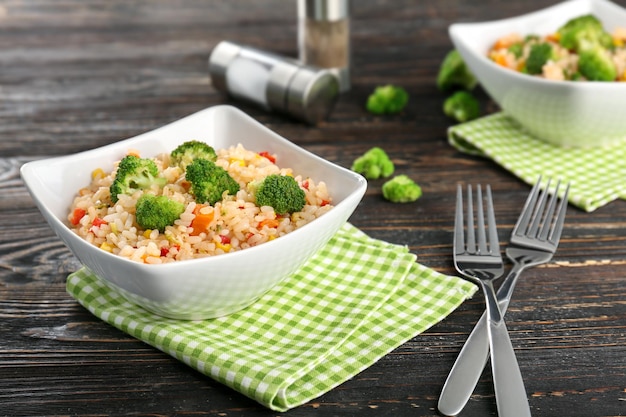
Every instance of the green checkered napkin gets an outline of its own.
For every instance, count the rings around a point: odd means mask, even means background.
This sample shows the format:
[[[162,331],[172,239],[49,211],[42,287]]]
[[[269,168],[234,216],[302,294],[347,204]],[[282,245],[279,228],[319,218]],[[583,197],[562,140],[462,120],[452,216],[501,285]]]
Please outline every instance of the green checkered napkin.
[[[450,143],[459,150],[466,153],[485,156],[490,158],[529,184],[534,184],[540,175],[571,183],[569,198],[570,203],[586,211],[590,212],[616,199],[626,199],[626,143],[612,146],[582,149],[558,147],[539,140],[525,132],[517,123],[503,113],[497,113],[476,120],[453,126],[448,130],[448,138]]]
[[[323,394],[354,376],[400,345],[439,322],[476,291],[474,285],[462,279],[441,274],[417,263],[406,247],[372,239],[353,226],[347,223],[304,267],[267,293],[256,303],[241,311],[225,317],[202,321],[184,321],[162,318],[124,300],[84,268],[70,275],[67,281],[67,291],[95,315],[112,325],[180,360],[204,374],[277,411],[284,411],[302,404]]]

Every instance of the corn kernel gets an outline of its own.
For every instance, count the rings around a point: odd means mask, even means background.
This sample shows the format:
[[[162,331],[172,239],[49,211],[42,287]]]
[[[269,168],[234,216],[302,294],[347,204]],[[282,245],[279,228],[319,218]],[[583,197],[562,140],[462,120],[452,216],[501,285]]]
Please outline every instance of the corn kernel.
[[[144,231],[143,236],[147,239],[149,239],[152,232],[152,230],[148,229]]]
[[[100,249],[104,250],[108,252],[112,252],[112,246],[106,242],[104,242],[100,245]]]
[[[218,248],[224,251],[225,252],[229,252],[231,249],[231,245],[229,244],[223,244],[220,242],[215,242],[216,248]]]
[[[166,230],[164,234],[167,241],[171,243],[173,245],[180,245],[182,244],[172,232],[168,230]]]
[[[105,175],[104,171],[100,168],[96,168],[98,169],[93,170],[91,174],[92,181],[93,180],[103,178]]]
[[[118,228],[116,223],[110,223],[110,228],[112,233],[117,234],[118,232]]]

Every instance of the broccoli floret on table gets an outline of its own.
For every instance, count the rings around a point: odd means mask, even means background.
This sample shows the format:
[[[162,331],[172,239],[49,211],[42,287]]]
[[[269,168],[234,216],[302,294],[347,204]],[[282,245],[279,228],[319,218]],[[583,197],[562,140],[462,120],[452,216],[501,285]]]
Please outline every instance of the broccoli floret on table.
[[[158,167],[154,161],[150,159],[138,157],[134,155],[127,155],[119,162],[115,177],[110,187],[111,200],[115,203],[118,201],[120,194],[124,194],[129,195],[138,190],[146,189],[155,184],[161,186],[167,182],[166,178],[159,177]]]
[[[273,174],[268,176],[255,186],[255,201],[258,206],[271,206],[277,214],[283,214],[301,211],[306,203],[305,193],[294,178],[290,176]]]
[[[542,43],[536,43],[531,45],[528,57],[525,64],[525,72],[532,75],[541,74],[543,71],[543,66],[550,60],[554,58],[554,48],[550,43],[544,42]]]
[[[145,193],[137,200],[135,213],[137,224],[144,229],[156,229],[163,233],[167,225],[173,225],[175,221],[180,217],[184,210],[184,204],[162,195],[158,196],[149,193]]]
[[[185,177],[191,186],[191,192],[198,203],[208,203],[213,205],[217,202],[222,200],[224,192],[228,192],[228,194],[233,195],[239,191],[240,187],[238,183],[234,180],[226,170],[217,165],[213,162],[202,158],[195,158],[186,168]]]
[[[464,122],[478,118],[480,115],[480,104],[476,98],[470,93],[466,91],[457,91],[445,100],[443,106],[443,110],[444,114],[451,118],[452,118],[459,122]]]
[[[194,159],[200,158],[215,162],[217,158],[217,155],[214,149],[209,145],[203,142],[195,140],[182,143],[170,153],[171,164],[179,167],[184,170]]]
[[[409,96],[405,89],[401,87],[389,84],[388,85],[376,87],[372,93],[368,98],[366,105],[368,111],[374,114],[393,114],[401,112],[404,109],[408,102]]]
[[[421,187],[406,175],[397,175],[383,184],[382,187],[382,193],[384,198],[395,203],[407,203],[416,201],[422,194]]]
[[[612,36],[604,30],[603,25],[595,15],[587,14],[572,19],[568,21],[561,27],[557,31],[559,38],[559,43],[564,47],[571,50],[579,51],[588,45],[593,44],[599,45],[605,48],[613,48],[613,43]]]
[[[607,50],[598,45],[593,46],[582,50],[579,54],[579,58],[578,67],[580,74],[590,81],[614,81],[617,77],[617,69]]]
[[[355,159],[350,170],[362,174],[366,179],[373,180],[380,178],[385,178],[391,176],[395,170],[395,166],[385,151],[379,147],[373,147],[361,156]]]
[[[471,90],[476,86],[477,80],[466,64],[458,50],[452,49],[445,57],[440,66],[437,78],[437,86],[442,91],[448,91],[457,88]]]

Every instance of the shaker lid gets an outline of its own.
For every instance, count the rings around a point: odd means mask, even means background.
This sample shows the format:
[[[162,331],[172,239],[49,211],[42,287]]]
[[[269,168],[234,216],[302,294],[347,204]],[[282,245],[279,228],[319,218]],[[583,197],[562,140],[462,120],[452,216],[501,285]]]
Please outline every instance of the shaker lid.
[[[331,111],[339,95],[339,83],[336,77],[329,70],[321,70],[317,68],[302,66],[298,72],[296,72],[291,81],[287,93],[286,102],[287,110],[293,115],[314,125],[327,118]]]
[[[333,21],[340,20],[349,17],[349,0],[299,0],[298,9],[299,17],[311,18],[316,20]]]
[[[328,70],[304,65],[294,60],[286,59],[276,62],[272,69],[266,92],[268,103],[271,107],[289,114],[310,124],[314,125],[326,118],[332,109],[339,93],[339,83],[336,76]]]

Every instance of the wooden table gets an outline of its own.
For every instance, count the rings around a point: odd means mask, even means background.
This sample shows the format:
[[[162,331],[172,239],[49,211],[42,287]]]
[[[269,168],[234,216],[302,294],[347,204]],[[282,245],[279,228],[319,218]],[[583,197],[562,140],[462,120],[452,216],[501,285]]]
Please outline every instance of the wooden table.
[[[451,250],[454,192],[460,180],[492,184],[503,246],[530,188],[493,162],[457,152],[447,143],[446,129],[452,122],[441,113],[444,96],[435,87],[435,76],[443,56],[451,47],[446,28],[453,22],[508,17],[551,5],[549,0],[507,1],[355,1],[352,23],[353,89],[341,97],[329,120],[315,128],[225,97],[212,88],[207,72],[207,57],[220,40],[229,40],[296,57],[296,1],[275,0],[175,0],[169,1],[3,0],[0,9],[0,415],[48,416],[161,415],[268,416],[279,415],[95,318],[65,293],[65,278],[81,266],[45,223],[19,176],[19,165],[31,160],[81,151],[111,143],[155,128],[212,105],[231,103],[301,146],[345,167],[371,146],[384,146],[396,164],[398,173],[410,175],[423,186],[424,196],[414,204],[391,204],[381,199],[380,182],[374,181],[350,221],[373,237],[408,245],[422,264],[452,275]],[[566,226],[558,253],[550,264],[526,272],[506,317],[521,367],[534,416],[626,416],[626,201],[616,201],[590,214],[569,206]],[[460,348],[485,306],[478,295],[430,330],[398,348],[368,369],[324,396],[282,415],[301,416],[435,416],[439,392]],[[412,96],[407,109],[399,116],[375,117],[363,110],[366,97],[375,86],[390,83],[404,86]],[[496,415],[491,375],[486,370],[463,416]],[[485,113],[498,108],[479,90]]]

